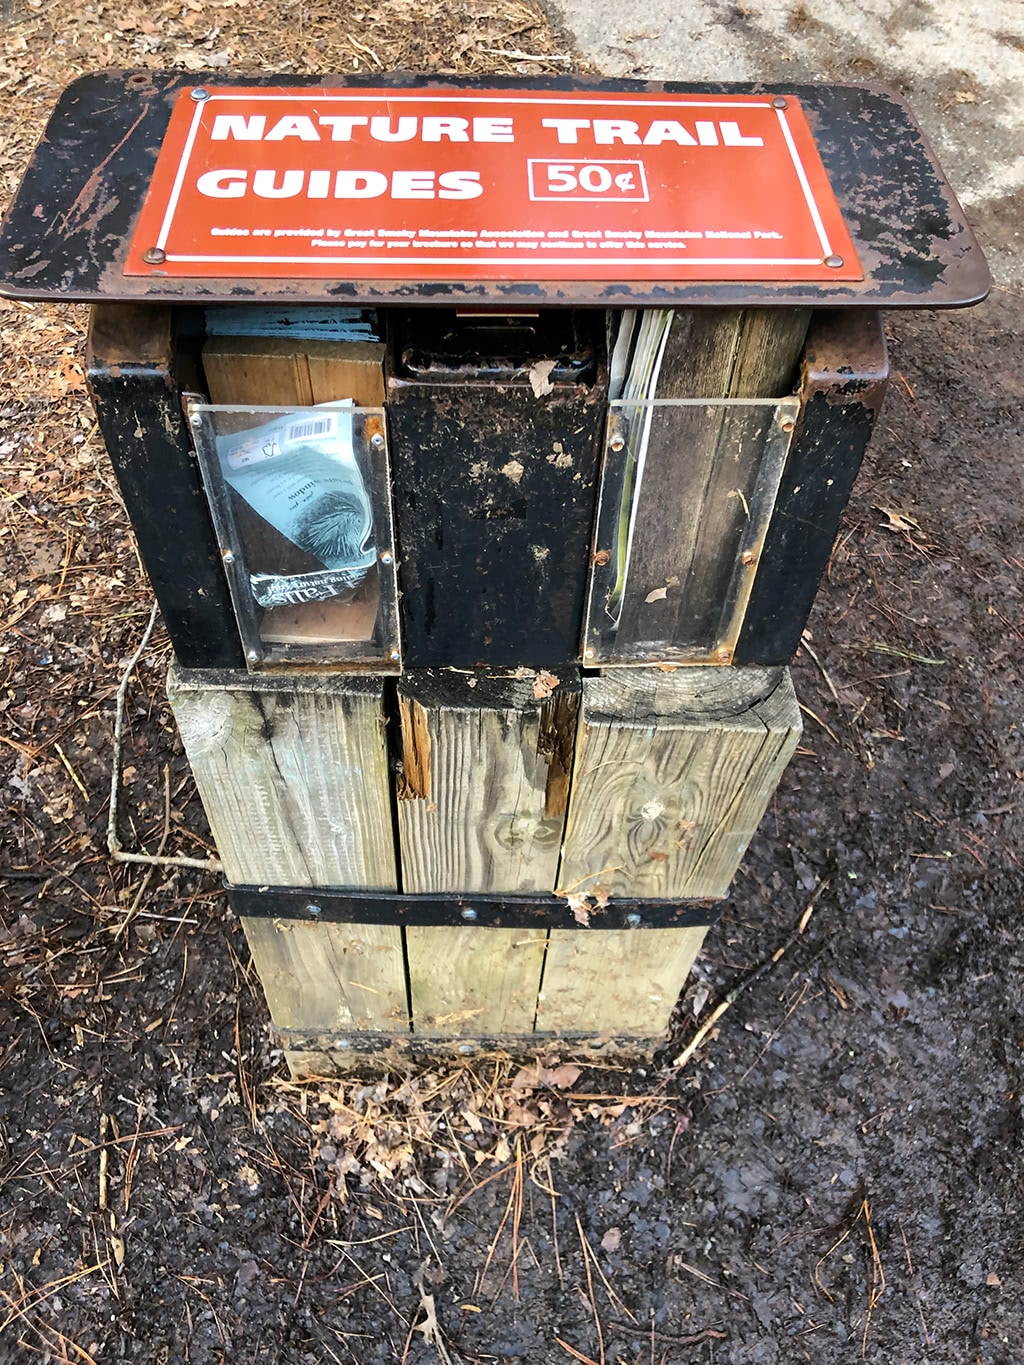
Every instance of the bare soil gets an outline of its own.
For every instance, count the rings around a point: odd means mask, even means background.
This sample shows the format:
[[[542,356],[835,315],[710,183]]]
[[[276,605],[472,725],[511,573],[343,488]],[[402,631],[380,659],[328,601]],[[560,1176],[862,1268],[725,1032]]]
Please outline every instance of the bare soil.
[[[790,1365],[794,1361],[1012,1365],[1024,1360],[1021,948],[1024,608],[1020,456],[1024,361],[1018,296],[1004,289],[971,314],[890,316],[893,385],[795,670],[806,733],[679,1007],[673,1045],[647,1070],[523,1069],[500,1057],[418,1076],[294,1087],[267,1042],[266,1010],[240,934],[212,874],[118,866],[105,854],[113,698],[148,617],[150,599],[87,404],[79,362],[84,312],[8,305],[3,313],[0,756],[5,774],[0,862],[0,1361],[173,1363],[606,1362],[610,1365]],[[32,1],[5,21],[0,81],[25,115],[5,131],[0,170],[10,189],[60,86],[77,71],[107,65],[203,64],[220,51],[242,69],[346,68],[356,62],[506,71],[564,52],[525,4],[465,7],[458,17],[393,2],[385,10],[184,4],[125,14]],[[163,692],[168,648],[158,635],[138,666],[128,706],[121,834],[127,848],[206,857],[210,843]],[[753,979],[685,1067],[671,1063],[720,1001],[789,942],[785,955]]]

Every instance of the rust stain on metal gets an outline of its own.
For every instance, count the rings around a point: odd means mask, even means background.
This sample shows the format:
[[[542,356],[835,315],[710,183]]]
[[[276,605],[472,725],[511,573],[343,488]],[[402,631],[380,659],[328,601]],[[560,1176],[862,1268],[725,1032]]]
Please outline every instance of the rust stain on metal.
[[[877,417],[888,382],[889,369],[887,349],[880,314],[874,309],[859,313],[823,313],[818,316],[802,360],[800,391],[803,409],[819,393],[830,406],[862,405],[873,417]]]

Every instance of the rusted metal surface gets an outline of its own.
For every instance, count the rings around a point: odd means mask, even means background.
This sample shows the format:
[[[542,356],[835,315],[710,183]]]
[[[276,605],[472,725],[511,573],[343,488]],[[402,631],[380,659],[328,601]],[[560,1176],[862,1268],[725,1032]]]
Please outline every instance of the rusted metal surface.
[[[785,285],[718,282],[618,284],[539,282],[401,283],[385,280],[248,280],[129,278],[122,273],[124,260],[176,96],[185,87],[240,84],[232,73],[113,72],[82,77],[65,91],[5,223],[0,243],[0,292],[25,299],[132,300],[214,302],[266,301],[537,306],[544,304],[611,307],[675,306],[955,307],[980,301],[990,288],[989,272],[968,224],[928,144],[905,105],[893,94],[871,86],[686,85],[632,81],[581,82],[566,78],[486,79],[389,75],[387,84],[395,88],[609,91],[723,95],[742,93],[795,95],[807,113],[824,164],[865,271],[863,282]],[[380,86],[382,78],[287,77],[290,87]],[[256,89],[281,85],[280,77],[254,76],[244,82]]]
[[[343,889],[227,886],[232,909],[238,915],[313,923],[324,922],[494,928],[601,930],[674,928],[710,925],[718,919],[717,902],[706,900],[662,900],[613,898],[604,909],[591,906],[588,914],[577,917],[566,899],[553,896],[478,895],[469,893],[416,895]]]

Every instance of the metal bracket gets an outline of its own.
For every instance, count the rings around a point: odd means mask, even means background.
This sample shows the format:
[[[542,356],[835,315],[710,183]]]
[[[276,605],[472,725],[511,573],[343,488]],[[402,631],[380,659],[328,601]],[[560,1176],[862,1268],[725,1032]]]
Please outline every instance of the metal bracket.
[[[312,922],[406,925],[428,927],[459,927],[594,930],[677,928],[713,925],[718,918],[717,902],[709,900],[650,900],[614,898],[603,909],[591,900],[575,912],[566,899],[553,896],[521,896],[456,894],[444,895],[419,895],[338,889],[238,886],[226,885],[232,909],[238,916]]]

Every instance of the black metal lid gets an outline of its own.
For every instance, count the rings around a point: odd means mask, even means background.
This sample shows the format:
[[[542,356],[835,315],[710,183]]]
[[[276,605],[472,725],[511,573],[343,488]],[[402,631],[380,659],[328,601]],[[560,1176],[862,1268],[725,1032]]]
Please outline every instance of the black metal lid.
[[[900,98],[871,86],[814,86],[702,85],[531,77],[527,79],[392,75],[360,78],[110,71],[81,77],[63,93],[4,223],[0,241],[0,292],[19,299],[223,303],[250,301],[530,307],[747,306],[959,307],[983,300],[992,283],[982,252],[925,138]],[[188,87],[246,86],[256,90],[285,83],[291,88],[361,88],[505,91],[534,90],[692,95],[790,95],[799,99],[865,274],[862,280],[785,283],[718,281],[495,281],[453,282],[330,278],[226,279],[125,275],[125,260],[175,100]]]

